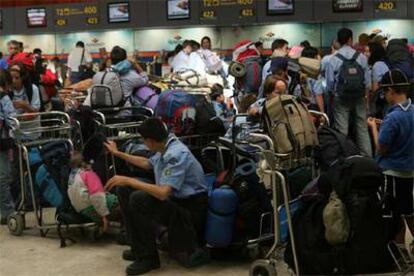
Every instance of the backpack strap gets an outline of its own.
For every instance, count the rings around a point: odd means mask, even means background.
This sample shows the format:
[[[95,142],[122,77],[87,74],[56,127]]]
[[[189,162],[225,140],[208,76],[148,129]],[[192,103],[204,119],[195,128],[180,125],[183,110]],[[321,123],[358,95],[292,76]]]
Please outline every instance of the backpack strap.
[[[105,71],[101,79],[100,84],[104,84],[104,80],[108,72],[109,71]]]
[[[339,53],[338,52],[335,56],[340,59],[340,60],[344,62],[344,61],[348,60],[341,54]]]
[[[356,51],[350,60],[352,61],[356,61],[360,54],[360,53]]]

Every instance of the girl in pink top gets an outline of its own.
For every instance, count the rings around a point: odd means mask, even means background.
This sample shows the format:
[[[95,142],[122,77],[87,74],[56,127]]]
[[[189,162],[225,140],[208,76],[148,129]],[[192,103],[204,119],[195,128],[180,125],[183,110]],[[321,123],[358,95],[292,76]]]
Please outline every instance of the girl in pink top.
[[[102,223],[104,232],[108,227],[108,217],[113,209],[118,206],[118,201],[116,195],[113,194],[105,193],[102,183],[98,176],[92,169],[91,164],[85,161],[81,153],[77,152],[72,154],[71,163],[72,170],[69,178],[68,189],[68,195],[71,202],[76,211],[97,223]]]

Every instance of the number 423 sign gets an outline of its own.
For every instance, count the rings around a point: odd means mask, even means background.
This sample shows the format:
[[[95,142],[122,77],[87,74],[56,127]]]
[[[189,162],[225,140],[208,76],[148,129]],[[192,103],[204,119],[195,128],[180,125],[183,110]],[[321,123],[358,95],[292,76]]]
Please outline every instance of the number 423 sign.
[[[396,6],[396,2],[398,1],[383,0],[382,1],[378,1],[376,4],[376,10],[379,11],[395,11],[397,7]]]

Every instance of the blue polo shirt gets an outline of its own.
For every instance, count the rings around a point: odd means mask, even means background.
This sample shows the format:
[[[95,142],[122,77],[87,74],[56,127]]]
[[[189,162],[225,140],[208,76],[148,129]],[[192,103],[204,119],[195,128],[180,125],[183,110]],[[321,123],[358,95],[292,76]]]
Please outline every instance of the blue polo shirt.
[[[410,98],[406,102],[392,106],[389,110],[389,112],[386,116],[381,126],[379,134],[379,144],[388,147],[388,152],[385,156],[379,155],[377,157],[377,161],[380,167],[385,170],[410,171],[414,171],[414,107],[412,104]]]
[[[166,144],[166,148],[163,153],[157,153],[149,159],[154,171],[156,183],[158,185],[166,185],[171,186],[173,190],[172,195],[175,198],[186,198],[198,194],[207,192],[207,184],[205,181],[204,173],[201,165],[188,148],[180,141],[174,135],[170,135]]]

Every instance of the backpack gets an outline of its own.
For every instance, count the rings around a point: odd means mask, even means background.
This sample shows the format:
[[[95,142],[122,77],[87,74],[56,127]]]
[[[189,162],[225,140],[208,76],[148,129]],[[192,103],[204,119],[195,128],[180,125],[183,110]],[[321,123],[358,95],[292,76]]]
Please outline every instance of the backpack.
[[[35,183],[38,192],[42,200],[57,208],[57,213],[63,213],[70,209],[71,205],[67,193],[67,183],[70,169],[69,166],[71,146],[68,142],[59,141],[57,142],[52,142],[43,146],[39,149],[40,155],[42,161],[35,173]]]
[[[405,42],[400,39],[393,39],[389,41],[387,48],[387,57],[389,62],[388,66],[392,69],[398,69],[402,71],[413,84],[414,80],[414,59],[410,53]]]
[[[294,95],[296,88],[300,83],[300,74],[301,68],[299,64],[298,60],[289,58],[288,65],[288,75],[290,76],[290,80],[288,88],[288,94],[290,95]]]
[[[168,90],[163,92],[159,95],[159,99],[157,105],[155,109],[155,117],[160,117],[170,130],[172,130],[177,136],[192,135],[195,133],[196,129],[196,101],[193,95],[182,91]]]
[[[125,105],[126,100],[124,96],[121,83],[119,74],[110,70],[109,70],[96,73],[93,78],[93,86],[91,87],[90,100],[92,109],[100,108],[115,107],[121,107]]]
[[[237,90],[244,94],[257,94],[260,88],[262,79],[262,66],[261,62],[262,62],[260,57],[253,56],[253,57],[244,58],[242,62],[241,60],[241,64],[243,64],[245,73],[242,77],[236,78],[236,84]]]
[[[359,54],[358,52],[355,52],[351,59],[347,59],[342,55],[338,53],[336,55],[342,62],[341,66],[338,73],[338,81],[336,89],[337,94],[342,98],[347,99],[359,99],[365,97],[365,87],[364,80],[365,76],[364,71],[361,65],[357,61]]]
[[[350,138],[344,135],[338,131],[330,127],[322,126],[318,131],[319,146],[315,149],[315,159],[322,171],[326,171],[331,165],[335,161],[341,158],[345,158],[351,156],[360,154],[360,150]]]
[[[194,95],[196,102],[195,109],[196,107],[196,129],[198,134],[215,134],[224,135],[225,131],[226,131],[222,120],[216,116],[216,113],[212,104],[210,101],[208,101],[205,95],[199,95]]]
[[[290,95],[281,95],[266,102],[266,103],[263,109],[262,120],[263,126],[265,130],[270,136],[274,142],[275,152],[282,153],[299,152],[309,147],[313,147],[318,145],[318,140],[317,133],[306,105],[295,97]]]
[[[392,260],[387,249],[388,240],[380,202],[377,193],[384,180],[382,172],[373,159],[359,156],[355,156],[340,160],[319,178],[319,188],[321,194],[314,196],[302,211],[293,219],[293,229],[302,229],[294,233],[296,243],[301,274],[352,274],[375,273],[383,272],[391,267]],[[349,218],[349,234],[346,243],[336,246],[330,246],[325,237],[325,229],[323,219],[323,212],[327,205],[329,197],[334,190],[346,207],[346,212]],[[289,242],[285,254],[285,261],[294,268],[291,247]]]
[[[158,97],[159,97],[155,90],[154,90],[147,86],[143,86],[135,90],[132,95],[131,101],[133,106],[144,106],[150,108],[154,110],[156,106],[158,101]]]

